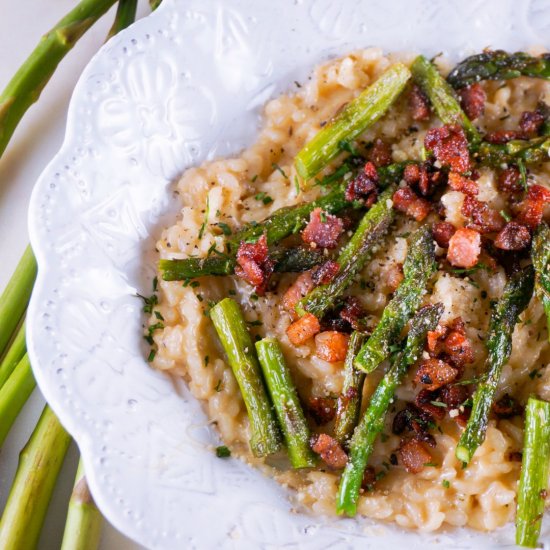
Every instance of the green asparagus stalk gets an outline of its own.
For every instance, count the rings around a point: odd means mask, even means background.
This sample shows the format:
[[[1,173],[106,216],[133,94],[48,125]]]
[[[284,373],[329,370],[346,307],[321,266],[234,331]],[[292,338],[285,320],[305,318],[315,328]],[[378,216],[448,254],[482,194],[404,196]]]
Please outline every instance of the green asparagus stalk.
[[[23,406],[35,387],[36,383],[33,376],[28,357],[26,353],[0,390],[0,449],[2,446],[6,437]]]
[[[37,269],[36,261],[33,254],[32,250],[29,245],[25,251],[16,269],[3,293],[0,297],[0,356],[5,352],[6,347],[19,323],[28,303],[36,277]]]
[[[520,162],[526,165],[538,164],[549,160],[550,146],[550,138],[546,136],[542,136],[528,140],[512,140],[504,144],[495,144],[486,142],[482,142],[474,154],[476,159],[482,163],[493,167],[498,168],[505,164],[516,164]]]
[[[310,431],[300,403],[298,395],[285,361],[280,345],[275,339],[265,338],[255,343],[259,360],[267,387],[282,430],[292,468],[310,468],[316,465],[317,460],[309,445]]]
[[[335,214],[345,208],[354,205],[345,200],[345,184],[338,184],[328,194],[313,201],[279,209],[261,223],[249,223],[226,240],[225,246],[226,252],[222,254],[211,255],[205,258],[191,258],[179,260],[161,260],[158,265],[164,280],[182,280],[209,275],[229,275],[233,273],[236,263],[236,253],[241,242],[253,242],[265,232],[268,244],[276,245],[283,239],[299,231],[306,225],[313,210],[318,207],[323,209],[326,213]],[[281,250],[275,251],[276,271],[282,272],[301,271],[303,266],[314,260],[311,252],[285,252]],[[396,163],[378,169],[379,187],[385,188],[393,184],[401,178],[404,168],[404,163]]]
[[[17,72],[0,96],[0,158],[3,153],[15,129],[25,112],[38,98],[60,62],[84,33],[114,4],[116,0],[82,0],[79,4],[41,39],[37,46]]]
[[[310,142],[300,151],[295,160],[295,165],[299,175],[306,180],[312,178],[341,152],[340,145],[342,141],[354,139],[383,116],[395,101],[401,93],[410,77],[410,71],[402,63],[397,63],[380,76],[376,81],[353,100],[331,121],[322,128]]]
[[[137,0],[118,0],[118,4],[115,19],[107,37],[109,39],[132,24],[135,20],[137,8]]]
[[[345,185],[339,185],[325,195],[311,202],[279,209],[261,223],[252,223],[245,226],[226,241],[229,251],[235,253],[241,242],[250,242],[255,240],[265,233],[269,245],[277,244],[281,240],[299,231],[306,225],[313,210],[318,207],[329,214],[334,214],[351,204],[345,200]]]
[[[315,288],[296,305],[296,311],[300,316],[306,313],[310,313],[321,319],[329,309],[333,307],[364,266],[374,248],[387,233],[394,218],[394,213],[391,199],[397,185],[392,185],[381,194],[377,202],[363,217],[357,229],[351,239],[341,252],[337,260],[339,271],[329,283]]]
[[[236,264],[235,256],[217,255],[204,258],[196,258],[165,260],[159,260],[159,268],[162,272],[162,278],[167,281],[184,280],[209,275],[233,275]],[[269,254],[270,259],[274,261],[275,272],[301,272],[312,268],[322,262],[323,258],[320,251],[301,247],[273,249]]]
[[[464,130],[470,144],[475,147],[481,140],[480,134],[461,108],[452,88],[441,75],[436,66],[422,55],[416,58],[411,68],[412,75],[415,82],[419,86],[429,99],[437,115],[444,124],[460,124]]]
[[[411,327],[407,338],[405,348],[394,359],[390,367],[378,385],[372,396],[368,407],[361,421],[355,430],[351,439],[349,459],[342,476],[337,496],[337,514],[345,513],[350,516],[355,515],[363,475],[374,446],[377,437],[384,427],[385,417],[390,406],[396,389],[402,382],[410,365],[416,362],[421,354],[428,331],[435,330],[444,307],[439,304],[434,306],[427,306],[419,310],[411,322]]]
[[[545,505],[545,497],[548,487],[548,479],[550,460],[550,403],[531,397],[528,401],[525,413],[525,423],[522,465],[518,491],[516,522],[516,544],[527,547],[534,548],[538,547],[538,542]]]
[[[548,339],[550,343],[550,227],[543,221],[538,227],[533,237],[531,254],[535,273],[535,293],[543,305],[547,319],[548,335]]]
[[[358,423],[360,415],[363,387],[366,374],[356,369],[353,364],[356,356],[364,342],[366,337],[363,333],[356,331],[351,334],[344,366],[344,380],[342,392],[338,399],[334,430],[334,437],[342,446],[347,447],[354,430]]]
[[[462,61],[452,70],[447,79],[454,88],[461,88],[483,80],[506,80],[524,76],[550,79],[550,57],[547,53],[537,57],[521,52],[510,54],[502,50],[488,51],[468,57]]]
[[[18,468],[0,523],[0,548],[15,550],[28,550],[36,547],[37,542],[56,480],[70,442],[70,437],[63,428],[47,404],[27,444],[20,455]]]
[[[67,518],[62,543],[61,550],[94,550],[98,548],[103,522],[102,516],[95,504],[86,481],[82,460],[80,460],[77,471],[74,488],[69,502]]]
[[[0,389],[1,389],[17,365],[26,353],[26,336],[25,323],[23,323],[20,328],[16,336],[10,346],[0,365]]]
[[[534,277],[533,267],[529,266],[513,275],[507,283],[500,299],[493,308],[486,343],[488,354],[486,361],[486,375],[479,383],[473,397],[473,405],[471,414],[465,429],[461,436],[456,449],[456,457],[464,463],[469,463],[478,447],[484,441],[489,415],[503,366],[509,358],[512,348],[512,335],[519,315],[527,306],[533,293]]]
[[[404,273],[404,278],[394,295],[383,311],[381,319],[370,337],[361,349],[355,360],[355,367],[367,373],[372,372],[383,361],[389,356],[391,344],[395,344],[401,332],[420,304],[422,297],[427,291],[427,284],[436,269],[434,241],[429,226],[421,226],[412,236],[407,256],[403,267]]]
[[[275,417],[262,379],[260,367],[254,350],[254,346],[238,304],[231,299],[225,298],[216,304],[210,311],[210,315],[241,391],[248,413],[251,433],[250,446],[254,455],[260,457],[275,453],[280,447],[280,437]]]

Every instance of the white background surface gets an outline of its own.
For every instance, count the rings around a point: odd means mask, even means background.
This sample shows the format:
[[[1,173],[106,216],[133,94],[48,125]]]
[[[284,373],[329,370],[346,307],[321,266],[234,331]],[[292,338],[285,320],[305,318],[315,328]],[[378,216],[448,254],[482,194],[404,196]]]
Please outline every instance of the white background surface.
[[[33,185],[43,169],[60,147],[64,136],[67,108],[72,91],[82,70],[103,42],[113,19],[113,9],[83,37],[60,65],[37,103],[30,109],[17,130],[0,162],[0,289],[4,288],[28,242],[27,229],[27,205]],[[0,0],[0,89],[4,88],[9,80],[37,43],[41,35],[73,8],[76,2],[68,0]],[[14,426],[0,453],[0,510],[4,507],[16,468],[18,454],[30,435],[43,408],[44,400],[36,389]],[[66,458],[50,507],[39,545],[40,549],[59,549],[66,516],[66,508],[74,480],[79,453],[73,443]],[[100,546],[102,550],[126,550],[142,548],[123,537],[106,523]],[[140,0],[138,15],[148,14],[147,1]]]

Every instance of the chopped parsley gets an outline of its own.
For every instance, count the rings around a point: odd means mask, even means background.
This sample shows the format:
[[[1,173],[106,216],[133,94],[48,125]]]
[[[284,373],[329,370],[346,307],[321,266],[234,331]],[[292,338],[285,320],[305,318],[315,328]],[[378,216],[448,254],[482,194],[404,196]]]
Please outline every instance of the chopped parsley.
[[[298,176],[295,176],[294,179],[294,184],[296,195],[300,195],[299,194],[301,190],[299,181]]]
[[[284,171],[277,163],[273,162],[272,165],[272,169],[277,171],[286,179],[288,179],[288,177],[286,173]]]
[[[208,222],[210,208],[209,203],[209,196],[207,196],[205,213],[204,218],[204,220],[200,228],[198,237],[200,238],[198,239],[202,239],[203,236]]]
[[[500,213],[500,215],[504,218],[506,222],[510,222],[512,219],[512,218],[508,213],[503,210],[501,210]]]
[[[154,359],[156,355],[156,351],[155,349],[151,349],[147,360],[148,362],[152,362]]]
[[[231,456],[231,452],[229,448],[228,447],[224,445],[225,446],[218,446],[215,451],[218,458],[227,458]]]
[[[443,480],[442,482],[442,486],[447,489],[450,488],[450,482],[447,480]]]
[[[232,234],[232,230],[231,229],[226,223],[222,222],[219,222],[215,224],[222,230],[223,234],[223,235],[228,236]]]
[[[158,295],[154,294],[148,298],[139,294],[137,294],[138,297],[142,299],[144,303],[143,312],[149,314],[153,313],[153,309],[158,303]]]
[[[465,269],[459,268],[461,269],[451,269],[450,272],[454,274],[461,275],[469,275],[483,269],[488,269],[488,266],[482,262],[478,263],[478,264],[471,268]]]
[[[154,313],[155,316],[158,320],[163,321],[164,321],[164,317],[162,315],[159,311],[155,310]]]
[[[325,211],[321,211],[320,214],[320,219],[322,223],[327,223],[327,215]]]
[[[267,205],[273,202],[273,198],[268,195],[264,192],[260,192],[254,196],[255,199],[259,201],[263,202],[264,205]]]
[[[359,152],[355,145],[355,144],[350,141],[346,140],[342,140],[338,142],[338,147],[341,151],[350,153],[351,155],[355,156],[359,156]]]

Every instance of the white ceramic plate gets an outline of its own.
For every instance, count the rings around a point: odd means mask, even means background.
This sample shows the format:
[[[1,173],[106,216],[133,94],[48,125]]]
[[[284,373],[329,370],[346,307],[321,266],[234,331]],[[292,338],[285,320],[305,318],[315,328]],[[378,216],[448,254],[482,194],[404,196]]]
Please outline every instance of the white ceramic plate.
[[[418,51],[432,55],[444,51],[455,57],[489,46],[515,49],[543,43],[550,29],[550,13],[544,0],[449,1],[325,0],[165,0],[159,10],[109,42],[86,68],[72,97],[65,143],[36,184],[30,207],[30,234],[39,264],[39,274],[28,317],[29,351],[38,383],[49,403],[79,444],[94,497],[107,518],[124,533],[151,548],[389,548],[406,543],[410,549],[431,547],[484,548],[514,546],[511,528],[489,536],[463,531],[423,536],[364,521],[325,519],[293,512],[283,488],[237,460],[218,460],[211,450],[218,441],[203,412],[185,388],[147,366],[141,332],[141,303],[134,295],[150,293],[155,264],[154,245],[162,227],[172,223],[178,209],[169,184],[188,166],[219,156],[236,153],[255,138],[261,106],[330,55],[376,44],[388,50]]]

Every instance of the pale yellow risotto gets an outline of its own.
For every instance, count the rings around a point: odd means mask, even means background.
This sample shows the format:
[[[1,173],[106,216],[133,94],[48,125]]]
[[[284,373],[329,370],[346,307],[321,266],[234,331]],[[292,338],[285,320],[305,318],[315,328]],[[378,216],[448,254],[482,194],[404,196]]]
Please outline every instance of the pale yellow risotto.
[[[339,143],[340,153],[327,159],[314,176],[304,180],[296,170],[295,156],[320,132],[335,125],[355,98],[398,62],[410,69],[416,55],[387,55],[371,47],[321,65],[308,78],[265,106],[263,124],[255,143],[235,158],[217,160],[187,170],[176,184],[182,214],[163,232],[157,245],[160,259],[233,258],[229,273],[163,281],[164,271],[158,273],[158,302],[150,302],[146,336],[152,344],[151,367],[184,378],[195,397],[200,400],[227,448],[217,449],[221,457],[230,453],[268,472],[289,489],[290,498],[319,514],[336,514],[339,480],[361,443],[351,439],[339,440],[333,431],[346,397],[360,399],[362,412],[368,408],[371,395],[402,349],[413,314],[426,304],[442,304],[442,314],[386,406],[356,501],[358,522],[362,515],[426,532],[446,526],[468,526],[480,530],[492,530],[514,520],[524,442],[524,411],[529,395],[550,402],[550,348],[539,278],[513,329],[511,355],[505,356],[485,413],[487,424],[468,464],[456,457],[457,442],[466,428],[479,387],[486,383],[495,358],[487,360],[490,318],[509,280],[530,266],[532,236],[548,221],[550,170],[547,149],[541,158],[519,160],[506,145],[520,141],[542,142],[548,115],[543,106],[550,101],[550,82],[524,77],[507,80],[483,80],[453,92],[472,122],[442,120],[433,97],[410,79],[380,119]],[[224,297],[239,303],[253,341],[268,337],[278,340],[307,423],[307,451],[317,459],[315,467],[291,468],[284,446],[267,456],[254,456],[248,443],[252,436],[245,402],[212,321],[210,311]],[[389,339],[379,365],[366,375],[361,395],[343,394],[344,375],[359,364],[345,360],[352,331],[363,333],[363,342],[374,334],[385,309],[409,278],[403,267],[417,227],[430,227],[436,266],[404,320]],[[352,238],[361,218],[377,206],[382,190],[383,172],[396,166],[395,190],[385,200],[391,223],[380,235],[346,285],[331,296],[331,307],[316,316],[294,306],[318,286],[327,287],[344,267],[339,253]],[[345,205],[337,211],[315,209],[292,234],[262,249],[262,237],[241,243],[237,252],[226,244],[244,224],[260,223],[281,208],[310,202],[341,185],[345,191]],[[283,246],[307,255],[306,265],[286,273],[271,250]],[[494,159],[472,152],[473,132],[488,146],[508,157]],[[445,76],[451,67],[438,57],[434,63]]]

